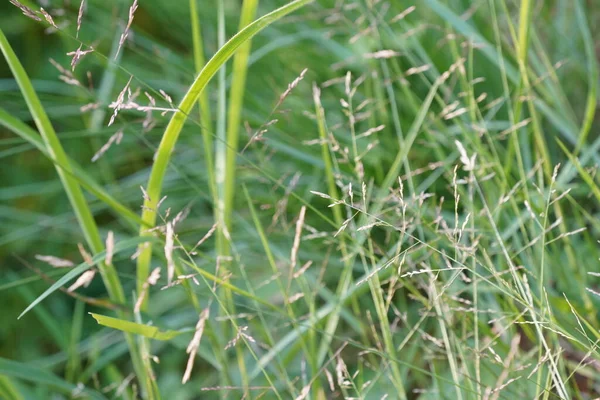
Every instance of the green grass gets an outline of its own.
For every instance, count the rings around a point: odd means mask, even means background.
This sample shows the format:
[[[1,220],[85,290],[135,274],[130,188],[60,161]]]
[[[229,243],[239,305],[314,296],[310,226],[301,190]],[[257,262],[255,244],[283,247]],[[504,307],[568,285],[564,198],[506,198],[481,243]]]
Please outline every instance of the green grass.
[[[49,398],[248,398],[289,399],[394,398],[411,399],[595,398],[600,389],[596,364],[600,361],[598,251],[600,188],[597,173],[599,140],[596,129],[598,70],[596,51],[598,11],[588,1],[426,0],[421,2],[222,0],[207,8],[202,1],[174,2],[151,0],[140,2],[129,37],[115,57],[131,3],[87,0],[79,37],[75,37],[78,4],[65,5],[63,14],[48,6],[60,30],[48,33],[49,23],[30,20],[11,4],[0,6],[0,47],[5,63],[0,63],[0,256],[6,272],[0,279],[3,309],[0,333],[0,397],[10,399]],[[69,70],[71,50],[93,48],[71,74],[55,70],[48,57]],[[102,277],[71,294],[65,289],[89,269],[98,269]],[[34,257],[41,254],[72,260],[74,268],[53,268]],[[131,78],[114,124],[108,127],[112,104]],[[113,142],[96,163],[90,159],[109,139]],[[80,242],[92,253],[92,266],[78,252]],[[107,253],[105,239],[113,231],[115,239],[113,255]],[[64,76],[80,81],[69,86]]]

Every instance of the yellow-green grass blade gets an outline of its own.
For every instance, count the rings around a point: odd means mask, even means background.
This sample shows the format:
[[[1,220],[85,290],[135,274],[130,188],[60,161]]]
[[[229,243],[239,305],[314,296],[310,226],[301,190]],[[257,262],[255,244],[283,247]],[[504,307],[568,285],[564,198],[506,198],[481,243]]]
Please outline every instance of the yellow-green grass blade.
[[[137,323],[94,313],[89,313],[100,325],[125,332],[143,336],[152,339],[164,341],[170,340],[183,333],[189,332],[187,331],[161,330],[158,327],[154,326]],[[189,330],[190,332],[194,330]]]
[[[24,398],[15,386],[9,377],[0,375],[0,398],[8,400],[24,400]]]

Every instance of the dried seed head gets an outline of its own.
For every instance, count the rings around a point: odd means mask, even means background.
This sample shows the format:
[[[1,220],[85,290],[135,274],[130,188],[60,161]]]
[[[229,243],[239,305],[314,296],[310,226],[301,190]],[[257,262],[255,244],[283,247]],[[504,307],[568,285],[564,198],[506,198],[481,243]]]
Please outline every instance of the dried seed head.
[[[71,64],[72,72],[75,68],[85,55],[94,51],[93,47],[91,49],[82,51],[81,49],[83,45],[80,45],[78,49],[74,51],[66,53],[67,55],[72,57]]]
[[[37,255],[34,257],[38,260],[45,262],[53,267],[58,268],[72,267],[75,265],[72,261],[65,259],[59,258],[54,256],[46,255]]]
[[[125,86],[119,94],[117,99],[116,101],[109,105],[109,107],[114,109],[114,112],[109,121],[108,126],[112,125],[120,109],[123,108],[124,103],[125,95],[128,92],[129,86],[133,78],[133,76],[131,76],[129,80]]]
[[[83,16],[85,8],[85,0],[81,0],[81,1],[78,13],[77,21],[77,25],[76,38],[78,38],[79,32],[81,27],[82,21]]]
[[[189,356],[186,368],[184,375],[182,379],[182,383],[185,384],[190,378],[193,367],[195,357],[200,344],[206,322],[209,317],[210,312],[208,307],[201,312],[197,326],[196,324],[195,333],[186,350]]]
[[[160,267],[159,269],[158,267],[153,270],[148,278],[148,283],[153,286],[156,285],[156,284],[160,278]]]
[[[42,8],[40,8],[40,11],[48,23],[54,27],[54,28],[58,29],[58,27],[55,23],[51,15]]]
[[[147,193],[143,186],[140,186],[140,188],[142,192],[143,199],[148,202],[152,201],[150,199],[150,198]]]
[[[300,245],[301,235],[303,228],[306,211],[306,206],[302,206],[296,225],[295,236],[291,253],[291,271],[294,271],[297,263],[297,257]]]
[[[403,19],[408,15],[413,12],[416,8],[414,5],[409,7],[394,17],[393,16],[392,20],[389,22],[394,23]]]
[[[86,271],[85,271],[67,290],[68,292],[72,292],[81,287],[88,287],[91,282],[96,274],[96,270],[95,269],[91,269]]]
[[[305,75],[308,70],[309,69],[305,68],[296,79],[289,84],[288,87],[279,98],[278,102],[274,108],[277,109],[283,103],[286,98],[298,85],[304,78]]]
[[[92,162],[96,162],[101,156],[109,150],[113,143],[120,144],[121,141],[123,136],[123,130],[119,130],[109,138],[109,140],[96,152],[91,160]]]
[[[406,71],[405,75],[408,76],[409,76],[421,73],[428,71],[431,67],[431,65],[427,64],[420,66],[411,68]]]
[[[463,164],[466,171],[473,171],[475,168],[475,162],[477,155],[478,154],[473,154],[470,158],[468,155],[462,143],[456,140],[455,143],[457,147],[460,154],[460,160]]]
[[[34,20],[39,21],[41,22],[42,20],[36,13],[36,12],[22,4],[19,1],[15,0],[9,0],[12,4],[20,9],[24,15]]]
[[[365,58],[370,59],[387,59],[397,57],[401,54],[397,52],[392,50],[382,50],[372,53],[368,53],[364,55]]]
[[[89,103],[80,107],[80,112],[85,113],[92,110],[96,109],[101,105],[98,103]]]
[[[112,260],[114,252],[114,235],[112,231],[109,231],[107,236],[106,243],[106,252],[105,263],[108,265],[112,265]]]
[[[238,342],[239,340],[243,338],[249,341],[249,342],[256,343],[255,339],[246,333],[244,333],[248,330],[248,326],[239,326],[238,329],[236,336],[228,343],[224,349],[225,350],[235,346]]]
[[[129,10],[129,12],[128,21],[125,29],[120,38],[119,45],[117,51],[115,55],[115,59],[117,59],[119,53],[128,36],[130,28],[134,18],[134,15],[137,9],[138,5],[138,0],[134,0],[133,4],[132,5]]]
[[[167,260],[167,272],[168,284],[171,284],[175,271],[175,267],[173,258],[174,238],[173,226],[172,222],[168,222],[167,225],[165,247],[164,245],[165,256]]]
[[[93,266],[94,264],[92,257],[86,250],[83,244],[79,243],[78,244],[78,248],[81,255],[84,260],[88,265]]]

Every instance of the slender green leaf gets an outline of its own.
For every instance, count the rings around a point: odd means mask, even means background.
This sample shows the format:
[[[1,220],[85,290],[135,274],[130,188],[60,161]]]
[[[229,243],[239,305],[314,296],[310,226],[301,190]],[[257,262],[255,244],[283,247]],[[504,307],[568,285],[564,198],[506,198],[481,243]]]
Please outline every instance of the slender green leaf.
[[[17,317],[20,318],[42,301],[61,287],[62,287],[92,267],[85,262],[70,270],[39,296]],[[141,243],[149,242],[154,239],[150,237],[136,238],[129,239],[115,244],[114,254],[115,254],[128,249],[133,248]],[[106,252],[103,251],[93,256],[93,260],[94,264],[102,262],[106,256]]]
[[[227,140],[225,176],[224,205],[224,214],[225,224],[230,232],[231,230],[231,217],[233,200],[235,192],[235,173],[238,148],[239,134],[248,66],[248,61],[251,49],[251,40],[247,40],[234,55],[233,64],[232,81],[229,99],[229,106],[227,116]],[[253,21],[258,5],[258,0],[244,0],[242,7],[239,29],[240,31]]]
[[[212,136],[213,130],[211,116],[211,109],[207,91],[203,91],[199,97],[200,121],[204,147],[204,155],[211,195],[214,199],[216,195],[214,170],[213,159],[213,140]],[[198,14],[197,5],[198,0],[190,0],[189,3],[192,32],[194,63],[197,74],[201,72],[205,65],[205,60],[201,26]]]
[[[125,332],[140,335],[152,339],[164,341],[170,340],[179,335],[194,330],[176,331],[171,330],[161,331],[158,327],[136,323],[129,321],[93,313],[88,313],[96,320],[98,324]]]
[[[579,134],[575,154],[579,153],[585,143],[592,126],[596,112],[597,104],[597,98],[599,74],[594,41],[592,37],[586,17],[585,12],[580,0],[574,0],[576,19],[583,38],[588,67],[588,81],[589,87],[584,118]]]

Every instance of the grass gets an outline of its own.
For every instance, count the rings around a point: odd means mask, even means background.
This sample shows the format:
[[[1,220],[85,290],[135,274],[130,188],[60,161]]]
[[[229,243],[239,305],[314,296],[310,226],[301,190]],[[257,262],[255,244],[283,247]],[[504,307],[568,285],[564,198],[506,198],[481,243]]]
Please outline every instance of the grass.
[[[47,6],[58,31],[30,1],[1,14],[0,48],[7,66],[0,64],[0,158],[2,165],[0,256],[7,268],[0,282],[4,311],[0,336],[0,397],[10,399],[43,398],[272,398],[276,399],[391,398],[419,399],[594,398],[600,391],[598,379],[598,210],[597,63],[595,48],[597,10],[584,1],[533,2],[508,0],[395,2],[219,1],[210,9],[197,2],[116,2],[85,1],[81,28],[75,36],[79,4],[66,5],[63,12]],[[69,285],[97,268],[103,278],[70,292]],[[49,255],[70,261],[71,267],[57,269],[35,255]],[[78,47],[92,49],[71,72],[69,56]],[[119,40],[130,18],[134,18],[122,47]],[[91,253],[91,261],[77,249],[81,241]]]

